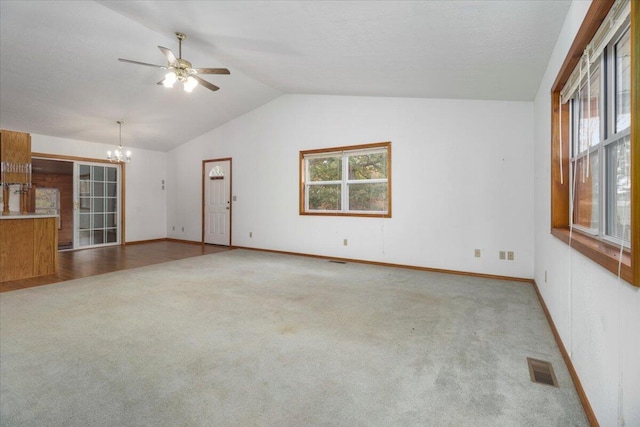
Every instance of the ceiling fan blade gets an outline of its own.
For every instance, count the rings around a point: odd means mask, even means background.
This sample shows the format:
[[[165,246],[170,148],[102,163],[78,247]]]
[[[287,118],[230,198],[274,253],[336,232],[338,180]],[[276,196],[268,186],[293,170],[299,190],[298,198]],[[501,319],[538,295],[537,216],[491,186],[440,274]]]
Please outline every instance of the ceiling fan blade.
[[[157,46],[166,57],[169,63],[177,67],[178,63],[177,59],[171,50],[167,48],[161,46]]]
[[[194,68],[194,72],[195,71],[199,74],[222,74],[226,75],[231,74],[229,70],[225,68]]]
[[[203,79],[196,75],[191,74],[193,75],[190,76],[197,80],[199,84],[213,91],[216,91],[220,88]]]
[[[119,61],[129,63],[147,66],[159,68],[163,69],[167,69],[168,67],[160,65],[146,63],[137,61],[120,58],[118,58]]]

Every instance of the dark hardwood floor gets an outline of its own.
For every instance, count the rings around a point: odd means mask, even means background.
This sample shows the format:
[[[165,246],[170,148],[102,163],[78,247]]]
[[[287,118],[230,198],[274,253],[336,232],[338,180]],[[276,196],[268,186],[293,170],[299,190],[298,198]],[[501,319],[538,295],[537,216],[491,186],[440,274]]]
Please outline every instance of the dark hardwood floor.
[[[154,242],[122,246],[112,246],[100,248],[58,252],[58,270],[57,274],[21,280],[9,281],[0,283],[0,292],[4,292],[54,283],[116,271],[129,269],[181,259],[231,250],[227,247],[204,245],[167,241]]]

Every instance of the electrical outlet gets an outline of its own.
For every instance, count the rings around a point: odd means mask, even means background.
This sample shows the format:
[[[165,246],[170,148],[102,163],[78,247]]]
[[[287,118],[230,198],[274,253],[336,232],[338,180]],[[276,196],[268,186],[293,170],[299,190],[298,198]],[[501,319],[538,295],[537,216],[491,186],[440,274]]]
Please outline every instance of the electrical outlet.
[[[182,226],[181,230],[182,228],[182,232],[184,232],[184,226]]]
[[[173,225],[172,230],[175,231],[175,226],[174,227]]]
[[[507,259],[511,261],[515,260],[514,259],[514,253],[513,251],[509,251],[507,254]]]
[[[250,238],[252,238],[252,234],[254,233],[250,232],[249,235]]]
[[[544,282],[547,283],[547,270],[545,270],[544,275]]]
[[[233,196],[232,199],[233,201],[237,201],[237,196]]]
[[[344,239],[343,244],[345,246],[349,245],[348,244],[348,240],[346,239]]]
[[[506,259],[506,255],[505,251],[499,251],[499,258],[500,260],[504,260]]]
[[[479,258],[480,256],[481,258],[481,250],[479,249],[475,249],[474,254],[474,256]]]

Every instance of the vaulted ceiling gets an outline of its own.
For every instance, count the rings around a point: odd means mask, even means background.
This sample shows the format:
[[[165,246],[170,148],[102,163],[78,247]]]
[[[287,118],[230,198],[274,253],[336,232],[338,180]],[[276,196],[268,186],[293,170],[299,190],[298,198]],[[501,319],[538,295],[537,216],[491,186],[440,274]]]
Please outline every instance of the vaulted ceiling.
[[[533,100],[571,1],[554,0],[328,1],[22,1],[4,0],[0,2],[0,128],[95,142],[115,143],[118,137],[117,120],[123,120],[123,141],[130,146],[165,152],[286,93],[505,100]],[[181,55],[198,67],[227,67],[232,74],[201,76],[221,88],[216,93],[199,86],[190,94],[177,87],[170,90],[156,84],[167,71],[119,62],[118,57],[166,66],[166,60],[156,46],[165,46],[179,53],[175,32],[186,33]]]

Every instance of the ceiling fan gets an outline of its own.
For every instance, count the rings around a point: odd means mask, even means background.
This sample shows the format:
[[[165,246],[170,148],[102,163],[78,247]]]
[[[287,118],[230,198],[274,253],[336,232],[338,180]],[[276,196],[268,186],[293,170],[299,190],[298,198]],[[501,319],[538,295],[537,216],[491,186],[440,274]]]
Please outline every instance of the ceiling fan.
[[[169,61],[167,66],[151,64],[137,61],[120,58],[118,60],[123,62],[154,67],[164,69],[169,71],[162,80],[157,83],[169,88],[173,87],[176,82],[182,82],[185,92],[190,92],[199,84],[213,91],[219,90],[219,87],[199,77],[198,74],[230,74],[229,70],[225,68],[192,68],[192,63],[182,58],[182,42],[187,36],[182,33],[176,32],[175,34],[179,42],[179,54],[177,58],[170,49],[161,46],[157,46]]]

